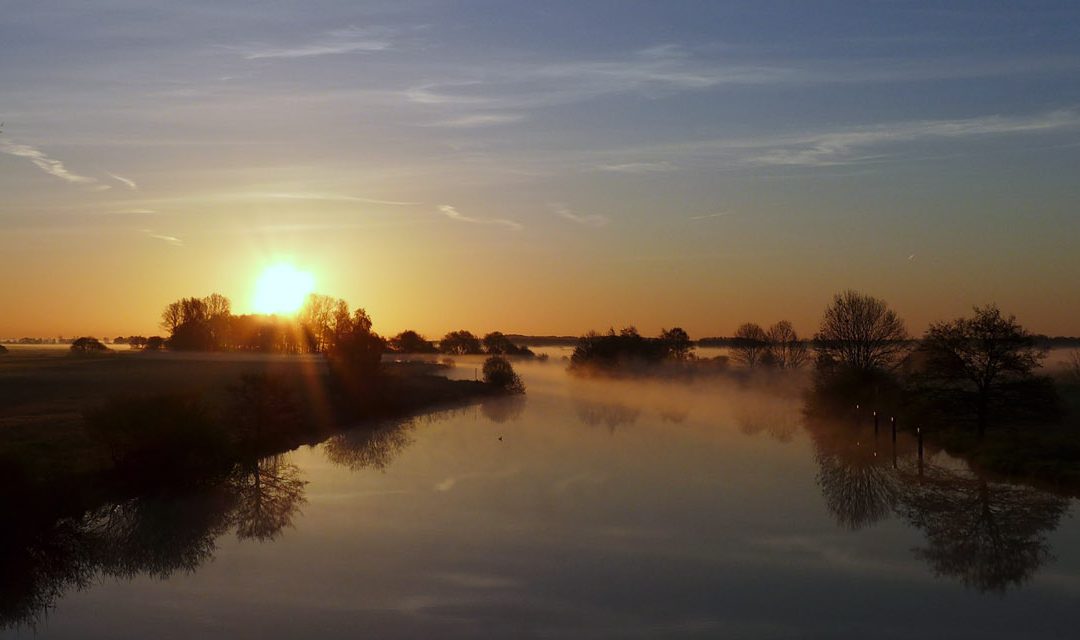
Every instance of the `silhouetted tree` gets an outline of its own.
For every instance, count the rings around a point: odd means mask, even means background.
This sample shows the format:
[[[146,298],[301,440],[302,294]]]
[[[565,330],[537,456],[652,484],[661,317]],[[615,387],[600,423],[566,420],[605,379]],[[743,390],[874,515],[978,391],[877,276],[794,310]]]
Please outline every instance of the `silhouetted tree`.
[[[8,349],[5,346],[1,345],[0,346],[0,355],[8,353]]]
[[[790,322],[783,320],[771,326],[766,333],[767,351],[768,359],[776,366],[783,369],[797,369],[803,366],[808,357],[808,349],[806,344],[800,340]]]
[[[145,336],[131,336],[127,338],[126,337],[125,341],[131,348],[136,349],[141,349],[146,347],[148,340]]]
[[[894,370],[908,349],[907,342],[908,335],[902,321],[882,300],[850,290],[836,295],[831,305],[827,308],[815,341],[819,367],[828,370],[837,368],[857,373]]]
[[[443,353],[457,355],[482,354],[481,342],[475,335],[466,330],[448,332],[439,343],[439,350]]]
[[[411,330],[405,330],[390,340],[390,345],[393,351],[400,353],[434,353],[438,351],[433,344],[415,331]]]
[[[145,351],[157,351],[161,349],[165,344],[165,339],[160,336],[153,336],[148,338],[145,347]]]
[[[922,362],[916,379],[922,388],[941,393],[951,393],[971,397],[975,409],[979,434],[983,434],[992,409],[1009,401],[1017,402],[1016,393],[1038,393],[1040,387],[1046,387],[1048,383],[1040,385],[1033,373],[1047,353],[1035,344],[1034,337],[1017,322],[1014,316],[1005,317],[995,305],[974,308],[974,316],[930,325],[919,347]]]
[[[176,301],[166,306],[161,315],[162,320],[161,324],[162,328],[167,329],[171,335],[183,320],[183,316],[180,302]]]
[[[76,354],[84,355],[107,352],[108,348],[98,340],[92,337],[82,337],[75,340],[72,344],[70,348],[71,353]]]
[[[689,358],[693,348],[693,344],[687,332],[679,327],[675,327],[669,330],[663,328],[659,337],[664,344],[667,351],[667,357],[672,360],[683,361]]]
[[[744,323],[738,327],[735,333],[733,346],[731,348],[733,359],[748,367],[754,367],[761,363],[761,359],[767,352],[768,342],[766,333],[760,326],[754,323]]]
[[[485,383],[514,394],[520,394],[525,392],[524,384],[508,360],[501,356],[491,356],[483,363],[483,378]]]
[[[533,352],[526,347],[519,347],[503,334],[500,332],[496,331],[487,334],[483,337],[482,342],[485,353],[493,355],[534,356]]]
[[[327,351],[332,345],[334,341],[334,330],[333,323],[335,308],[339,302],[329,296],[312,293],[307,298],[303,306],[297,315],[297,320],[308,336],[311,343],[310,347],[312,351],[321,352]]]
[[[580,338],[571,357],[571,370],[581,371],[602,370],[613,372],[623,369],[633,370],[639,368],[646,369],[662,362],[668,355],[667,343],[658,338],[644,338],[634,326],[622,328],[617,334],[612,328],[606,335],[591,331]]]

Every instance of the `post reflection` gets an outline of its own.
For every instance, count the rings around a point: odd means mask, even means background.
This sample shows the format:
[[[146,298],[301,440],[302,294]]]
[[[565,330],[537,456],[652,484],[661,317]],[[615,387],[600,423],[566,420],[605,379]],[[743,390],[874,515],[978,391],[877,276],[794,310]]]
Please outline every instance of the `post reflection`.
[[[856,415],[849,411],[829,418],[819,411],[808,411],[804,425],[810,437],[819,469],[817,480],[828,510],[839,526],[856,531],[896,515],[922,533],[925,542],[912,551],[936,576],[953,579],[976,591],[1000,593],[1026,585],[1053,557],[1048,538],[1069,508],[1069,498],[1031,486],[994,481],[961,461],[940,453],[931,455],[923,450],[917,437],[903,431],[894,440],[888,426],[875,435],[872,414]]]

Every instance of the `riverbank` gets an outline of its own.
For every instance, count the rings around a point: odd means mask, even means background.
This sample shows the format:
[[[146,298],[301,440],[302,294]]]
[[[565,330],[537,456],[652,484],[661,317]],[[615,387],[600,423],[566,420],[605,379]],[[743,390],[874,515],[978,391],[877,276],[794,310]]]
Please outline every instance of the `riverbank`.
[[[322,440],[350,425],[468,403],[500,392],[480,382],[448,380],[438,364],[386,363],[378,377],[345,386],[334,379],[323,357],[241,354],[184,354],[121,352],[81,358],[53,350],[17,349],[0,359],[0,481],[8,498],[13,492],[63,494],[123,493],[125,488],[197,481],[243,459],[273,454]]]

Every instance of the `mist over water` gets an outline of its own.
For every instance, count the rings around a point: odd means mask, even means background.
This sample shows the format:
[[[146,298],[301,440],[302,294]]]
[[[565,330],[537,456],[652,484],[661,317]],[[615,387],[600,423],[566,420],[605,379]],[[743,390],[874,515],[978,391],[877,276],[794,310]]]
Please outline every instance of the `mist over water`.
[[[801,377],[703,378],[689,381],[576,379],[553,351],[548,362],[517,363],[529,393],[343,434],[279,457],[258,476],[274,489],[214,527],[198,529],[207,552],[185,567],[155,573],[134,557],[126,574],[104,572],[78,589],[65,590],[36,631],[40,637],[472,637],[1066,637],[1080,620],[1080,550],[1075,501],[1035,488],[1004,484],[972,474],[963,462],[931,450],[919,466],[912,437],[901,433],[894,448],[886,429],[876,436],[869,421],[842,430],[804,416]],[[470,379],[482,360],[463,356],[449,374]],[[0,632],[5,637],[31,637],[24,626]],[[175,536],[187,525],[177,517],[166,522]],[[251,498],[253,482],[238,484]],[[151,542],[145,554],[164,553]]]

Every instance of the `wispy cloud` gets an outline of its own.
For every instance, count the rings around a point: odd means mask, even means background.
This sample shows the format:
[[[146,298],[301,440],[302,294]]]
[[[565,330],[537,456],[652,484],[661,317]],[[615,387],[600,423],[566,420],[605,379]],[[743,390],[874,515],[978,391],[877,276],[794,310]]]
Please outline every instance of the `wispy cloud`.
[[[339,202],[351,202],[397,206],[411,206],[423,204],[419,202],[387,200],[358,196],[311,192],[263,192],[259,193],[244,194],[245,196],[255,198],[298,200],[309,200]]]
[[[601,227],[606,225],[611,221],[606,216],[595,214],[582,215],[576,214],[568,207],[564,204],[560,203],[551,203],[549,206],[554,214],[564,219],[568,220],[577,224],[594,227]]]
[[[67,169],[62,161],[50,157],[40,150],[30,145],[15,143],[5,140],[0,140],[0,151],[11,156],[26,158],[41,170],[56,177],[75,184],[90,184],[97,183],[96,179],[71,172]]]
[[[475,113],[431,123],[427,126],[445,127],[452,128],[469,128],[500,125],[516,123],[525,120],[525,114],[517,113]]]
[[[166,235],[156,233],[148,229],[144,229],[143,232],[147,237],[162,241],[171,246],[178,247],[184,246],[183,241],[177,237]]]
[[[132,190],[137,190],[138,188],[135,182],[128,178],[109,172],[106,173],[115,180],[123,184]]]
[[[869,154],[867,150],[886,144],[908,142],[926,139],[958,139],[1057,131],[1065,129],[1080,129],[1080,113],[1069,109],[1028,117],[1010,117],[992,116],[958,120],[927,121],[889,124],[815,134],[786,141],[775,141],[775,147],[745,159],[749,164],[762,165],[826,166],[878,159],[879,155]]]
[[[712,219],[729,216],[731,212],[725,211],[714,212],[714,213],[692,216],[688,219],[696,221],[701,220]]]
[[[284,59],[346,54],[360,52],[375,52],[390,49],[392,45],[389,31],[381,28],[366,28],[351,27],[329,31],[317,38],[304,43],[290,46],[275,46],[264,44],[233,45],[224,47],[250,60],[280,58]]]
[[[462,222],[481,224],[493,224],[506,226],[515,229],[519,229],[523,228],[521,224],[515,221],[503,219],[485,219],[475,218],[463,215],[452,205],[444,204],[438,206],[438,211],[450,219]]]
[[[677,166],[671,162],[667,161],[660,161],[658,162],[637,162],[610,164],[602,164],[595,167],[596,170],[601,171],[618,173],[639,174],[661,172],[668,172],[676,170]]]
[[[130,208],[128,209],[119,209],[110,211],[107,213],[118,215],[142,215],[157,214],[156,210],[145,208]]]
[[[767,135],[749,138],[715,139],[608,150],[593,155],[593,166],[603,165],[606,159],[618,158],[621,165],[661,165],[666,162],[680,166],[736,167],[773,167],[784,166],[810,168],[875,162],[899,158],[898,149],[904,144],[935,140],[961,142],[997,136],[1037,135],[1049,133],[1080,132],[1080,110],[1066,109],[1024,116],[981,116],[963,119],[943,120],[905,121],[776,136]]]

